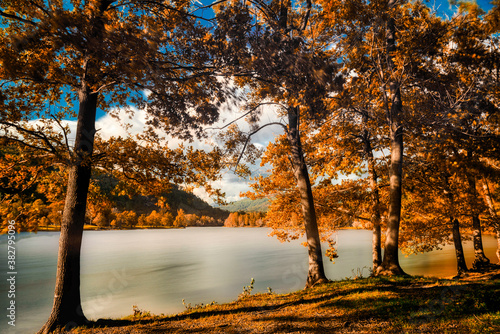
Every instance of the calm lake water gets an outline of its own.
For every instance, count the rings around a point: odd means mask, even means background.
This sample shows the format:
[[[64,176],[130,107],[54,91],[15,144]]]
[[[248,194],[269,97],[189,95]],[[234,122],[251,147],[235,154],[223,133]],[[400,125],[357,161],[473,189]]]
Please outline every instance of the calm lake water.
[[[133,305],[156,314],[169,314],[185,310],[182,300],[193,305],[215,301],[221,303],[235,300],[253,277],[255,281],[253,292],[266,292],[268,286],[278,294],[303,289],[307,272],[307,250],[299,242],[283,243],[267,236],[270,230],[266,228],[251,228],[195,227],[184,229],[117,231],[85,231],[82,249],[81,290],[84,313],[90,319],[131,315]],[[1,294],[0,333],[29,333],[38,330],[50,314],[54,292],[59,232],[41,232],[37,234],[23,233],[17,235],[16,246],[17,279],[16,284],[16,329],[7,324],[6,311],[9,300],[7,296],[7,248],[5,235],[0,236],[0,248]],[[338,258],[334,265],[325,258],[327,277],[335,281],[361,273],[368,277],[371,264],[371,231],[359,230],[342,230],[337,233]],[[447,246],[443,250],[400,258],[401,266],[408,274],[445,277],[454,275],[456,266],[453,247]],[[496,240],[490,236],[484,236],[486,255],[496,264]],[[473,254],[472,243],[464,243],[468,266]]]

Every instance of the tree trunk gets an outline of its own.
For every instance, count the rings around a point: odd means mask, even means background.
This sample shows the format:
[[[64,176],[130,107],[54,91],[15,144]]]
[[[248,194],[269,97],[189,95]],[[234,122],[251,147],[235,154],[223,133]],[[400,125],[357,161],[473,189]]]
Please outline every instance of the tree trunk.
[[[449,218],[452,226],[453,240],[454,244],[457,262],[457,276],[459,277],[469,270],[468,269],[465,260],[463,248],[461,238],[458,219]]]
[[[490,264],[490,260],[485,256],[482,242],[481,223],[479,217],[479,215],[475,214],[472,217],[473,236],[474,254],[474,260],[472,265],[473,269],[478,270],[482,269]]]
[[[91,176],[91,160],[92,156],[95,130],[95,121],[97,101],[97,93],[91,93],[84,83],[79,92],[79,109],[74,150],[74,162],[69,171],[69,177],[64,210],[62,218],[59,245],[57,272],[53,307],[49,319],[38,333],[48,333],[58,329],[65,329],[84,324],[88,322],[82,311],[80,293],[80,258],[82,237],[85,219],[87,197],[89,184]]]
[[[478,213],[473,206],[471,209],[472,213],[473,244],[474,246],[474,260],[472,266],[472,268],[476,270],[480,270],[486,266],[488,266],[490,262],[488,258],[485,256],[483,248],[481,229],[481,222]],[[478,195],[476,187],[476,181],[475,176],[468,171],[466,175],[469,187],[469,194],[471,198],[470,205],[472,206],[476,203],[478,199]],[[470,153],[468,153],[468,157],[472,157]]]
[[[400,219],[401,213],[402,179],[403,149],[403,129],[401,124],[402,112],[402,106],[401,93],[399,83],[392,79],[389,83],[391,106],[387,105],[388,111],[388,118],[390,130],[391,155],[390,180],[389,215],[388,219],[384,254],[382,264],[377,268],[376,275],[405,275],[399,263],[398,244]],[[395,41],[396,35],[395,20],[390,16],[387,21],[387,53],[386,53],[388,69],[393,71],[394,65],[392,58],[396,47]],[[396,5],[396,1],[389,0],[390,9]]]
[[[494,206],[493,198],[492,198],[490,190],[486,178],[483,183],[483,188],[485,196],[486,201],[491,218],[492,217],[493,221],[493,225],[495,229],[497,238],[497,246],[496,255],[499,262],[500,264],[500,219]]]
[[[381,247],[381,224],[380,201],[380,197],[378,183],[378,176],[375,167],[375,162],[371,145],[369,132],[365,129],[363,138],[365,153],[368,163],[368,171],[372,193],[372,208],[371,221],[373,225],[372,244],[372,252],[373,272],[374,274],[382,262]],[[364,122],[366,122],[367,118],[364,118]]]
[[[401,208],[402,184],[402,170],[403,148],[402,132],[400,128],[395,131],[391,131],[391,152],[390,185],[389,212],[384,253],[382,264],[377,268],[376,275],[405,275],[399,263],[399,250],[398,245]]]
[[[497,247],[496,254],[498,261],[499,259],[499,265],[500,263],[500,228],[497,227],[496,233],[497,241]]]
[[[291,159],[294,173],[301,198],[301,203],[308,247],[309,261],[309,269],[305,288],[311,287],[316,284],[323,283],[328,281],[325,275],[324,270],[320,239],[315,211],[311,185],[306,164],[305,163],[304,156],[301,144],[299,125],[299,112],[298,108],[289,107],[288,112],[289,128],[287,134],[291,149]]]

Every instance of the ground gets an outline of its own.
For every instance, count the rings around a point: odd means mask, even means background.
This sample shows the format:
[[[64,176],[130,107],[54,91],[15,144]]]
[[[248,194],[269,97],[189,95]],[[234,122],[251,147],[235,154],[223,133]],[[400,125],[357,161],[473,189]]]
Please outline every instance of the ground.
[[[201,306],[191,308],[180,314],[171,316],[151,316],[148,312],[136,310],[136,315],[119,320],[100,320],[90,326],[72,329],[71,333],[101,333],[105,334],[124,333],[308,333],[500,333],[500,271],[498,267],[487,273],[471,273],[460,279],[445,279],[414,277],[365,278],[332,282],[301,291],[287,294],[262,294],[248,295],[228,304]]]

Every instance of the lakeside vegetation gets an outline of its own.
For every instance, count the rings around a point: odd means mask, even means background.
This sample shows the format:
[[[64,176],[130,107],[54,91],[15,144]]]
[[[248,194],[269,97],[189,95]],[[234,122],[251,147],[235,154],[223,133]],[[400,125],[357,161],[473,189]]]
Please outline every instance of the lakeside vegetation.
[[[500,328],[500,267],[485,274],[471,273],[466,277],[459,280],[424,277],[385,277],[348,279],[315,286],[309,289],[285,294],[264,293],[254,294],[243,292],[235,302],[220,304],[186,306],[186,311],[175,315],[153,315],[139,306],[135,306],[134,314],[121,319],[111,320],[100,320],[90,325],[73,329],[70,333],[96,333],[109,334],[126,332],[141,333],[191,333],[195,332],[212,333],[331,333],[498,333]]]

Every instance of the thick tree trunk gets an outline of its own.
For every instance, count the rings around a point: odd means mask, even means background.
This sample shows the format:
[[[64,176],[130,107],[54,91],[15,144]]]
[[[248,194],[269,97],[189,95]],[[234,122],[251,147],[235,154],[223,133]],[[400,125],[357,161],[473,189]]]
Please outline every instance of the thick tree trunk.
[[[375,167],[375,162],[371,145],[369,132],[366,129],[363,137],[365,153],[368,164],[368,171],[372,193],[372,208],[371,221],[373,226],[372,243],[372,252],[373,272],[374,274],[382,262],[381,243],[381,224],[380,201],[380,197],[378,183],[378,176]],[[364,119],[365,123],[368,120]]]
[[[388,218],[384,254],[382,264],[377,268],[376,275],[405,275],[399,263],[398,245],[401,210],[402,184],[403,144],[403,130],[401,120],[403,111],[402,106],[401,93],[399,85],[396,81],[390,81],[389,84],[391,106],[387,106],[388,110],[388,118],[390,130],[391,155],[390,180],[389,216]],[[396,35],[395,20],[390,16],[387,21],[387,55],[387,63],[389,70],[394,70],[394,64],[392,59],[396,46],[395,41]],[[389,8],[394,7],[397,3],[393,0],[389,0]]]
[[[474,255],[474,260],[472,266],[474,270],[480,270],[489,265],[490,261],[485,255],[482,242],[481,223],[478,214],[474,214],[472,218],[473,235]]]
[[[91,173],[91,157],[93,149],[97,100],[97,94],[91,93],[85,85],[79,92],[79,109],[74,150],[75,156],[74,164],[70,167],[66,198],[61,225],[55,293],[53,307],[49,319],[38,333],[48,333],[58,329],[70,328],[88,322],[82,311],[80,293],[80,258],[82,237],[85,219],[87,196]]]
[[[461,237],[458,219],[449,218],[452,226],[453,240],[454,244],[457,262],[457,276],[459,277],[469,270],[468,269],[465,260]]]
[[[483,188],[485,196],[486,202],[490,215],[493,220],[493,225],[495,229],[497,238],[497,246],[496,255],[499,262],[500,264],[500,218],[494,206],[494,204],[488,184],[487,180],[485,179],[483,183]]]
[[[471,208],[472,214],[472,222],[474,253],[474,260],[472,264],[472,268],[476,270],[480,270],[486,266],[488,266],[490,262],[488,258],[485,256],[482,242],[481,223],[478,212],[475,207]],[[467,178],[469,189],[469,194],[471,198],[470,204],[472,206],[477,203],[478,197],[478,193],[476,187],[476,181],[475,177],[471,173],[467,172]],[[467,157],[471,157],[470,152]]]
[[[382,261],[381,240],[381,232],[380,215],[377,220],[377,218],[372,218],[373,227],[372,232],[372,264],[373,268],[372,272],[376,272],[377,268],[381,265]]]
[[[325,275],[323,261],[320,239],[315,211],[311,185],[307,168],[305,161],[301,143],[299,127],[299,113],[298,108],[294,108],[290,107],[288,111],[289,128],[287,134],[291,149],[291,157],[294,173],[301,198],[301,203],[308,247],[309,261],[309,269],[305,288],[311,287],[316,284],[323,283],[328,281]]]
[[[377,268],[376,275],[405,275],[399,263],[399,249],[398,245],[401,210],[402,182],[403,141],[401,127],[391,134],[391,157],[390,180],[389,216],[388,219],[384,254],[382,264]]]

